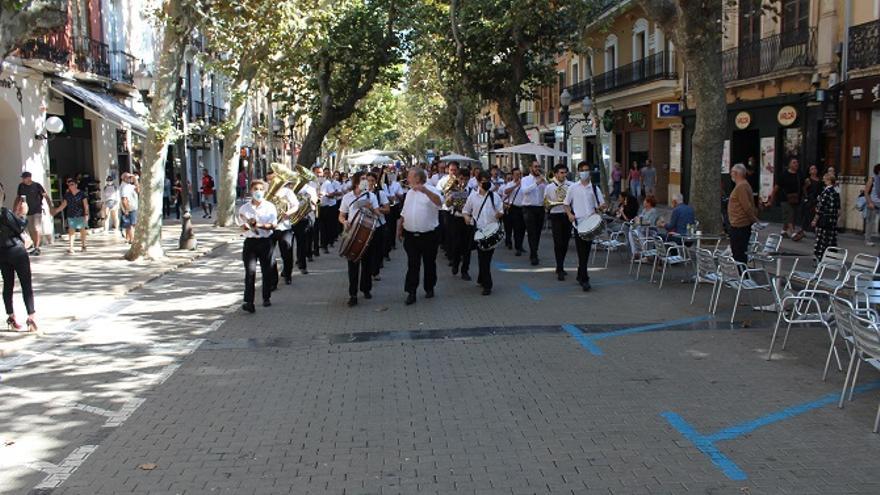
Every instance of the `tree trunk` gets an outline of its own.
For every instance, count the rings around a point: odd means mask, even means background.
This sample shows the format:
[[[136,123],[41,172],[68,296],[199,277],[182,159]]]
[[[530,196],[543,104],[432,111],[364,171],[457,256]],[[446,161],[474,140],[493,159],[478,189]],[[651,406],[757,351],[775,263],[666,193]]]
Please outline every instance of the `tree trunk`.
[[[317,159],[320,155],[323,142],[326,135],[332,127],[327,117],[323,116],[311,122],[306,136],[302,145],[301,150],[297,158],[297,164],[298,164],[310,169],[315,164]]]
[[[513,140],[513,144],[524,144],[529,142],[528,136],[519,118],[519,108],[517,104],[515,96],[500,96],[496,101],[499,115],[505,124],[507,130]],[[535,159],[534,155],[517,155],[519,158],[520,166],[526,168],[531,161]]]
[[[467,122],[468,118],[463,104],[460,99],[454,102],[455,112],[455,134],[454,139],[456,148],[456,152],[472,158],[477,158],[477,153],[474,146],[473,140],[467,128]]]
[[[162,6],[166,18],[161,52],[157,69],[155,93],[150,112],[150,120],[153,125],[149,126],[144,148],[138,215],[133,242],[125,257],[129,262],[142,257],[155,260],[165,257],[161,246],[162,206],[167,149],[172,137],[175,108],[175,97],[178,93],[179,73],[184,57],[186,41],[192,30],[194,16],[186,12],[180,0],[169,0]]]
[[[24,2],[21,7],[15,6],[16,2],[0,2],[0,63],[23,42],[35,35],[64,25],[67,20],[67,0],[35,0],[30,2]]]
[[[224,134],[223,164],[220,170],[219,179],[217,214],[217,225],[224,227],[234,226],[237,178],[240,158],[239,153],[241,146],[242,133],[248,93],[250,89],[253,75],[248,72],[237,81],[233,83],[228,126]]]

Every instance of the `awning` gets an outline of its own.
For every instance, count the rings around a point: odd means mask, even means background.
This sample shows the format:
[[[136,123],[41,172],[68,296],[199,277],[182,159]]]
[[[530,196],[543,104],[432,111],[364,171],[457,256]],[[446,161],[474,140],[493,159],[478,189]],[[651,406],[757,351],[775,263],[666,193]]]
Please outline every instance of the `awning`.
[[[121,127],[130,128],[132,132],[146,138],[146,126],[142,117],[123,105],[110,95],[96,92],[69,81],[54,78],[51,83],[51,88],[62,96],[100,115],[105,119]]]

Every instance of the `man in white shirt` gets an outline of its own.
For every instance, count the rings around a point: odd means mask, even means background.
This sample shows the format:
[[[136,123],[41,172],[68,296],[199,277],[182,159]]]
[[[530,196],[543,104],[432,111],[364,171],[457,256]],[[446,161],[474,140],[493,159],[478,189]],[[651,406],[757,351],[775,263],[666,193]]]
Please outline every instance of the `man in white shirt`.
[[[323,175],[323,170],[318,166],[314,166],[312,170],[316,178],[315,180],[309,183],[307,187],[310,186],[314,189],[316,197],[313,214],[314,216],[314,221],[308,232],[310,244],[309,255],[309,261],[313,261],[313,256],[320,256],[320,238],[321,220],[318,215],[321,201],[320,197],[323,184],[327,179]],[[336,219],[334,215],[333,219],[335,224]]]
[[[424,264],[424,289],[426,298],[434,298],[434,289],[437,280],[436,267],[436,258],[438,246],[439,209],[442,203],[441,194],[438,190],[426,184],[427,176],[423,169],[411,169],[408,174],[408,182],[411,188],[407,193],[402,210],[397,230],[398,238],[402,240],[407,256],[408,264],[405,283],[405,290],[407,294],[406,305],[416,303],[416,291],[418,287],[421,265]]]
[[[475,166],[470,169],[470,177],[467,183],[467,188],[471,191],[475,191],[478,187],[478,176],[481,170],[480,167]]]
[[[121,221],[121,225],[125,232],[126,241],[129,243],[133,242],[133,231],[137,221],[139,202],[138,193],[136,183],[136,177],[132,174],[128,173],[124,173],[122,177],[123,182],[120,188]]]
[[[481,170],[477,178],[478,188],[470,194],[463,210],[464,217],[467,223],[477,229],[485,229],[493,224],[498,224],[503,216],[503,206],[500,194],[491,191],[492,185],[489,174]],[[495,248],[488,250],[477,250],[478,266],[478,272],[477,283],[483,288],[482,295],[489,295],[493,287],[493,283],[491,275],[491,263]]]
[[[462,280],[470,281],[469,269],[470,265],[470,254],[473,237],[473,228],[464,221],[463,208],[471,191],[466,185],[469,179],[469,172],[467,168],[457,170],[457,179],[445,195],[444,205],[447,210],[447,230],[449,242],[449,254],[453,275],[458,275],[460,269]],[[449,180],[455,180],[450,171]]]
[[[393,237],[388,221],[390,214],[390,202],[386,192],[379,185],[379,177],[381,174],[381,169],[375,167],[372,172],[366,175],[366,179],[368,182],[368,190],[377,196],[378,204],[379,223],[372,240],[376,245],[373,251],[374,258],[371,264],[373,280],[377,281],[381,280],[380,271],[384,266],[385,249],[387,237]]]
[[[311,258],[311,242],[312,230],[315,220],[315,215],[317,200],[317,194],[314,188],[310,184],[306,184],[296,195],[297,200],[301,207],[303,202],[307,202],[310,204],[308,213],[298,222],[292,226],[293,235],[296,246],[295,250],[296,256],[296,265],[302,275],[308,274],[307,265],[307,260]]]
[[[335,241],[338,231],[337,216],[338,198],[342,197],[343,193],[334,180],[326,178],[321,186],[320,195],[320,209],[318,217],[320,226],[319,230],[320,236],[320,246],[325,253],[329,253],[329,245]],[[324,174],[329,174],[329,169],[325,169]]]
[[[569,188],[564,202],[565,210],[570,222],[576,225],[594,214],[600,213],[600,209],[605,202],[601,192],[597,186],[591,183],[590,176],[590,168],[588,162],[580,162],[578,166],[578,181]],[[578,275],[577,280],[585,291],[589,291],[591,287],[589,282],[588,259],[593,241],[581,239],[579,235],[574,237],[578,256]]]
[[[341,198],[338,220],[343,227],[343,233],[349,230],[351,222],[362,207],[370,210],[377,215],[379,214],[379,205],[377,196],[368,190],[368,185],[363,172],[358,172],[352,176],[352,189]],[[372,279],[372,265],[378,245],[374,236],[368,245],[360,260],[355,262],[348,260],[349,296],[348,307],[358,305],[357,294],[359,290],[364,293],[364,299],[371,299]]]
[[[430,178],[429,184],[435,188],[439,188],[439,183],[447,174],[447,164],[444,162],[439,162],[439,161],[435,163],[437,168],[436,169],[437,171]]]
[[[545,204],[549,205],[549,215],[554,245],[554,251],[557,277],[559,281],[564,281],[567,274],[564,269],[564,264],[571,235],[572,227],[565,210],[559,199],[566,196],[565,192],[573,183],[567,180],[568,167],[564,164],[557,164],[554,168],[554,180],[546,186],[544,193]]]
[[[386,169],[385,178],[385,184],[384,186],[390,202],[390,212],[387,218],[387,224],[390,226],[388,231],[389,235],[386,237],[385,250],[385,260],[390,260],[390,251],[396,248],[396,235],[393,229],[396,228],[397,222],[399,218],[403,200],[405,193],[398,179],[398,169],[390,164]]]
[[[539,243],[546,213],[543,206],[545,182],[539,162],[534,160],[530,167],[530,174],[522,179],[521,190],[523,197],[523,215],[526,233],[528,237],[529,251],[531,265],[535,266],[539,264],[538,251]]]
[[[101,194],[102,200],[102,205],[104,220],[104,234],[111,233],[110,226],[112,222],[114,232],[119,229],[119,203],[120,201],[119,190],[113,182],[113,177],[108,175]]]
[[[523,211],[522,178],[522,172],[519,168],[515,168],[512,173],[511,180],[507,182],[502,193],[507,210],[505,214],[505,222],[509,222],[510,232],[506,231],[506,237],[509,241],[512,237],[515,250],[515,256],[521,256],[523,253],[523,242],[525,235],[525,227]]]
[[[440,246],[451,263],[452,249],[452,237],[449,207],[446,202],[444,197],[444,201],[440,208],[439,224],[440,228],[439,235]],[[435,187],[443,194],[450,186],[450,181],[458,181],[459,164],[455,161],[452,161],[447,164],[441,161],[441,165],[447,173],[440,178]]]
[[[245,281],[243,310],[251,313],[255,312],[254,300],[255,296],[256,264],[259,260],[262,277],[262,285],[263,307],[271,306],[271,247],[271,238],[277,222],[277,214],[275,206],[270,202],[265,200],[266,184],[260,180],[254,180],[251,185],[251,200],[243,204],[239,209],[238,214],[244,238],[244,243],[242,256],[245,267]]]

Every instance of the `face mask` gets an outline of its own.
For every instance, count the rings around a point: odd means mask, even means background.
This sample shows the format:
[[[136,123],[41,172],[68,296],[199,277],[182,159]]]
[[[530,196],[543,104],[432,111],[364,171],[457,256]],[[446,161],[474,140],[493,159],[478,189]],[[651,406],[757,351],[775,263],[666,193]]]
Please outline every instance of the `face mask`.
[[[590,172],[588,171],[580,171],[578,175],[579,175],[580,180],[584,181],[590,178]]]
[[[487,181],[479,183],[481,187],[484,191],[488,191],[490,187],[490,182]]]
[[[252,195],[253,199],[259,202],[263,200],[265,196],[265,195],[264,191],[260,190],[255,190]]]

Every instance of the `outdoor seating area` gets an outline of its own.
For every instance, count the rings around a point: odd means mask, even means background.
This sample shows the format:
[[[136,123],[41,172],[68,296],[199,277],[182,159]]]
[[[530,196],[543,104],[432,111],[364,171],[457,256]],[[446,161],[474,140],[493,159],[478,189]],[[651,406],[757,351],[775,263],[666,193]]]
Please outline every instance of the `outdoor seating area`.
[[[627,221],[607,224],[604,233],[594,240],[594,255],[606,250],[604,265],[607,269],[611,252],[630,250],[628,274],[639,281],[643,264],[651,269],[650,283],[661,289],[675,271],[692,283],[690,304],[694,304],[701,284],[709,287],[708,310],[715,315],[723,295],[728,293],[732,299],[729,322],[735,323],[741,300],[745,297],[751,310],[776,312],[777,317],[771,333],[766,358],[772,360],[775,352],[787,350],[793,327],[796,333],[810,329],[822,329],[828,336],[828,348],[821,378],[826,380],[832,364],[845,375],[839,406],[852,399],[862,363],[880,370],[880,257],[864,253],[851,254],[847,248],[829,247],[811,270],[807,268],[809,255],[783,251],[783,236],[775,232],[761,237],[760,227],[754,228],[749,243],[748,264],[734,260],[725,236],[696,234],[688,235],[663,235],[654,227],[639,226]],[[880,431],[880,403],[872,432]],[[761,305],[756,301],[769,298],[773,301],[768,305]],[[791,264],[789,270],[783,270],[783,261]]]

